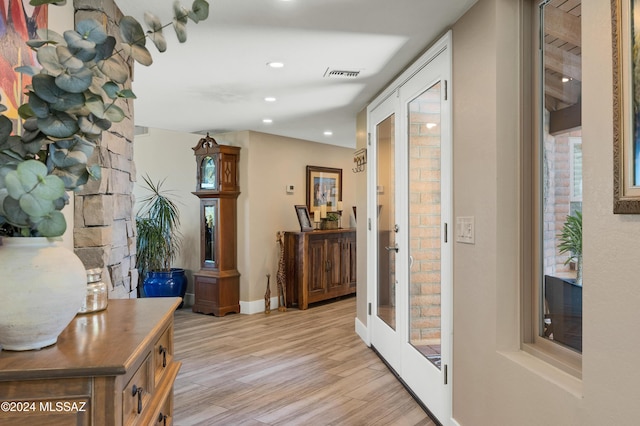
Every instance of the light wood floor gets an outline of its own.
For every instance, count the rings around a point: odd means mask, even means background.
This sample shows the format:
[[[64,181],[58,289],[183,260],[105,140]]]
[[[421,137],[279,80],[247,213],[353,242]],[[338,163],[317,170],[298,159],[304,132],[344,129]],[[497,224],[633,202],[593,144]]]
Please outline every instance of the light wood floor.
[[[399,425],[435,425],[373,351],[364,344],[354,331],[355,297],[315,307],[304,311],[293,309],[283,313],[276,310],[268,314],[243,315],[231,314],[221,318],[192,313],[189,307],[178,310],[175,316],[175,357],[183,363],[175,385],[174,424],[179,426],[196,425]]]

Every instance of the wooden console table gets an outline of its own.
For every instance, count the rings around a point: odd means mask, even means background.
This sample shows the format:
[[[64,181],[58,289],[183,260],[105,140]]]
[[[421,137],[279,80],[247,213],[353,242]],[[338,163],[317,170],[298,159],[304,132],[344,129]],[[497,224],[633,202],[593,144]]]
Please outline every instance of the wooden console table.
[[[284,251],[287,297],[287,306],[297,306],[301,309],[308,309],[308,304],[341,296],[356,293],[356,229],[338,229],[307,232],[285,232]]]
[[[127,425],[172,424],[173,408],[173,385],[181,364],[173,359],[173,313],[180,303],[181,298],[146,298],[148,299],[110,300],[106,311],[77,316],[59,337],[57,344],[37,351],[13,352],[0,350],[0,424],[41,425]]]

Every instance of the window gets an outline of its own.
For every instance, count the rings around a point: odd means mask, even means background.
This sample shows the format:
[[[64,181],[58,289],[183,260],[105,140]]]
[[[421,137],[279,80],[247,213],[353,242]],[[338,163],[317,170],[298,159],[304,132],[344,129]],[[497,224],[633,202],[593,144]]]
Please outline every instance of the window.
[[[532,137],[531,160],[524,179],[533,190],[532,197],[525,199],[525,210],[531,206],[532,216],[523,218],[532,231],[527,230],[533,251],[522,253],[531,268],[530,297],[525,300],[525,312],[529,312],[532,320],[525,329],[525,348],[544,354],[546,359],[558,364],[574,375],[581,375],[582,325],[581,247],[582,179],[581,97],[582,82],[581,67],[581,1],[537,0],[534,7],[531,32],[536,48],[532,48],[535,59],[531,64],[533,85]],[[526,152],[523,161],[529,161]]]

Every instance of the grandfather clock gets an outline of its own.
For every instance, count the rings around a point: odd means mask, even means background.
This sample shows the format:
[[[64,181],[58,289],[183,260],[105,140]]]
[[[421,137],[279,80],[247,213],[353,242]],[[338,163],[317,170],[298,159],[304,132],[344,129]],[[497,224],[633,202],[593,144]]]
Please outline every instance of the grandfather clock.
[[[193,149],[196,157],[197,171],[197,188],[193,194],[200,198],[200,270],[194,274],[194,284],[195,300],[192,310],[196,312],[221,316],[231,312],[239,313],[239,280],[240,274],[237,269],[237,199],[240,193],[238,181],[239,169],[239,147],[220,145],[207,133],[206,137],[201,139]]]

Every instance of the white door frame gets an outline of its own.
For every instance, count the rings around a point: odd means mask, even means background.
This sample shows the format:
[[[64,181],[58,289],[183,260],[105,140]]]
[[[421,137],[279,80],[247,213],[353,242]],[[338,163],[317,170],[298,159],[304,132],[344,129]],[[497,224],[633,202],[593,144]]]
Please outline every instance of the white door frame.
[[[449,181],[448,195],[442,199],[442,221],[448,224],[448,235],[442,235],[448,242],[446,249],[450,252],[447,260],[443,262],[442,267],[449,275],[449,282],[442,286],[442,322],[443,342],[442,377],[446,382],[441,400],[432,402],[440,406],[439,412],[435,413],[443,424],[452,424],[452,376],[453,370],[452,347],[453,327],[452,266],[453,252],[452,231],[453,225],[452,192],[452,142],[451,79],[452,37],[449,31],[381,93],[367,108],[367,117],[369,136],[368,148],[370,152],[367,182],[367,209],[368,213],[367,234],[367,301],[369,305],[368,328],[369,344],[375,341],[373,325],[377,303],[377,235],[376,216],[377,212],[376,199],[377,158],[376,143],[373,132],[372,112],[392,98],[396,98],[399,106],[396,110],[396,144],[403,145],[396,152],[406,150],[407,140],[406,123],[401,122],[406,119],[406,112],[401,108],[399,92],[407,82],[441,54],[446,53],[448,60],[446,74],[443,78],[449,100],[445,107],[449,122],[443,138],[447,140],[449,145],[442,154],[443,169],[447,168],[449,173],[445,178]],[[393,356],[389,363],[408,386],[413,385],[403,378],[402,361]],[[407,315],[407,302],[398,298],[399,315]],[[397,320],[396,334],[406,335],[406,325]],[[406,202],[406,195],[396,193],[396,205]],[[406,272],[397,271],[399,280],[406,284]],[[408,247],[405,237],[400,237],[398,245]],[[397,218],[402,226],[408,226],[407,220]],[[409,254],[398,255],[399,263]],[[429,401],[422,401],[429,408]],[[404,352],[405,349],[398,348],[398,352]],[[405,377],[411,373],[405,370]],[[405,365],[411,363],[404,360]]]

